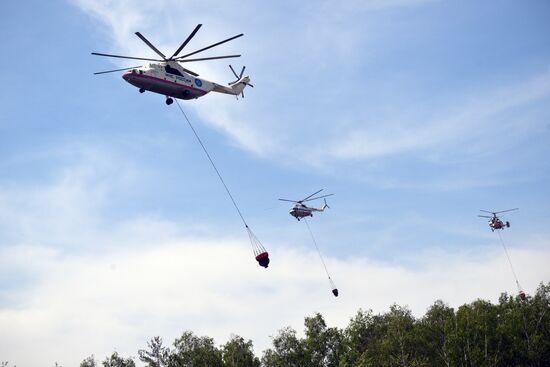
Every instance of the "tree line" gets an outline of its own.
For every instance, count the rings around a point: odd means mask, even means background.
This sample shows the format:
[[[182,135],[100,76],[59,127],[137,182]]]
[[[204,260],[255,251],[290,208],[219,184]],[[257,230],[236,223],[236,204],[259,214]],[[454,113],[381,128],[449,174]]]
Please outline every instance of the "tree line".
[[[422,317],[416,319],[407,307],[392,305],[387,313],[378,314],[360,309],[345,328],[329,327],[320,313],[305,317],[303,338],[292,327],[285,327],[272,337],[272,346],[263,352],[261,357],[254,355],[253,342],[235,334],[223,345],[217,346],[212,338],[186,331],[168,347],[159,336],[152,338],[145,349],[138,350],[137,359],[149,367],[197,367],[201,366],[240,367],[268,367],[309,366],[315,367],[418,366],[550,366],[550,283],[541,283],[534,295],[524,299],[503,293],[496,304],[483,300],[477,300],[454,309],[439,300],[434,302]],[[136,358],[120,356],[115,352],[100,363],[91,356],[83,360],[79,367],[136,367]]]

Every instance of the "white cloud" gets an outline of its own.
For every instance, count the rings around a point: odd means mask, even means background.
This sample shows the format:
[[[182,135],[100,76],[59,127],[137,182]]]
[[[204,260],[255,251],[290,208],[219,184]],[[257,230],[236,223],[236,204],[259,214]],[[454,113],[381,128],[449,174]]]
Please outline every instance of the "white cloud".
[[[0,335],[0,354],[3,359],[21,365],[44,365],[56,361],[64,365],[75,365],[92,353],[101,360],[114,350],[124,355],[135,355],[152,336],[161,335],[168,345],[185,330],[214,337],[217,343],[224,343],[233,332],[253,340],[258,354],[270,345],[269,337],[287,324],[302,331],[303,317],[320,311],[330,325],[344,327],[360,307],[384,313],[393,302],[410,306],[416,315],[421,315],[435,299],[440,298],[455,306],[479,297],[496,300],[501,291],[514,292],[514,284],[506,259],[498,247],[489,253],[455,252],[432,249],[403,260],[407,265],[388,264],[359,256],[326,257],[327,265],[342,295],[334,299],[316,253],[310,247],[276,240],[268,245],[272,261],[268,269],[261,268],[255,263],[245,232],[237,238],[213,234],[197,238],[179,229],[182,224],[144,213],[103,225],[101,220],[116,193],[115,187],[131,187],[138,176],[134,167],[111,152],[81,148],[82,154],[71,153],[79,158],[59,171],[51,181],[38,186],[0,189],[0,227],[7,229],[9,240],[3,241],[0,250],[0,329],[9,331]],[[549,243],[543,239],[538,243],[527,241],[530,245],[510,249],[519,276],[528,292],[533,292],[538,282],[550,278],[547,264],[550,259]]]
[[[272,262],[268,270],[259,268],[253,259],[244,231],[239,237],[211,234],[197,238],[184,229],[204,224],[175,222],[155,213],[134,210],[109,222],[114,197],[149,178],[143,164],[137,167],[110,151],[71,146],[64,154],[77,158],[56,173],[50,181],[0,187],[0,331],[0,357],[20,365],[43,365],[57,361],[64,365],[74,365],[93,352],[100,360],[115,349],[124,355],[134,355],[152,336],[161,335],[168,345],[186,329],[213,337],[222,344],[233,332],[253,340],[258,354],[271,343],[268,337],[287,324],[301,331],[304,316],[320,311],[331,325],[343,327],[359,308],[383,312],[394,302],[409,306],[418,316],[438,297],[454,306],[482,297],[495,301],[501,291],[516,292],[506,258],[498,246],[488,252],[426,248],[422,254],[401,256],[399,265],[351,255],[325,258],[342,296],[334,299],[316,253],[312,249],[277,239],[269,243]],[[468,142],[464,155],[483,155],[476,143],[482,134],[492,134],[495,119],[503,131],[514,136],[529,135],[537,121],[521,125],[504,116],[510,111],[548,98],[550,73],[487,90],[442,106],[424,122],[422,110],[404,119],[405,112],[381,113],[378,122],[360,107],[363,96],[355,94],[357,110],[346,111],[344,117],[313,107],[330,105],[343,90],[319,91],[318,74],[331,68],[325,56],[335,51],[334,61],[352,64],[362,57],[353,52],[363,36],[352,27],[339,27],[358,10],[365,11],[421,4],[425,1],[354,2],[334,14],[333,3],[327,2],[310,17],[318,21],[330,13],[328,22],[308,22],[307,27],[294,29],[267,10],[227,3],[194,2],[182,7],[180,1],[151,2],[74,0],[77,5],[101,23],[107,40],[105,52],[152,54],[132,33],[139,29],[164,51],[174,50],[198,21],[207,25],[200,35],[200,45],[243,31],[240,27],[256,26],[257,34],[247,34],[248,43],[228,44],[224,51],[248,48],[246,59],[256,87],[238,104],[229,96],[211,96],[185,105],[206,124],[226,133],[235,145],[269,159],[282,159],[323,169],[328,164],[352,161],[368,162],[405,153],[420,152],[437,162],[439,153]],[[533,292],[539,281],[549,279],[550,244],[545,233],[538,242],[529,239],[510,250],[520,279],[528,292]],[[198,71],[216,81],[230,77],[225,64],[201,64]],[[391,244],[399,228],[382,228],[371,236],[379,247]],[[476,178],[464,177],[457,185],[480,185]],[[304,56],[304,43],[311,51]],[[315,43],[319,35],[326,43]],[[498,131],[496,138],[508,138]]]
[[[327,264],[340,291],[340,298],[333,298],[316,253],[303,249],[277,248],[271,251],[272,264],[266,271],[256,265],[246,244],[224,239],[205,241],[181,239],[173,242],[155,242],[143,249],[106,252],[96,256],[65,256],[56,252],[45,257],[40,248],[17,247],[2,255],[2,260],[23,269],[38,268],[40,281],[17,292],[20,304],[0,308],[0,328],[11,331],[2,335],[0,353],[4,358],[21,365],[36,365],[57,361],[65,365],[75,365],[92,352],[101,359],[115,349],[125,355],[136,355],[137,349],[144,347],[148,338],[160,334],[168,344],[188,328],[199,334],[213,336],[218,344],[225,342],[233,332],[254,340],[258,353],[270,345],[269,336],[288,324],[301,331],[304,317],[318,311],[324,315],[330,325],[344,327],[360,307],[384,313],[392,302],[408,306],[420,316],[435,299],[442,299],[454,307],[479,297],[496,301],[501,291],[516,292],[505,256],[498,251],[481,256],[469,253],[455,254],[441,252],[416,260],[423,266],[418,270],[361,259],[338,260],[328,257]],[[533,292],[541,279],[549,279],[548,264],[550,253],[548,246],[541,248],[514,248],[514,260],[528,292]]]
[[[528,80],[504,86],[496,90],[489,90],[470,97],[457,106],[436,108],[435,118],[425,121],[418,121],[413,115],[412,119],[387,123],[382,121],[372,124],[367,128],[359,128],[348,132],[342,137],[333,142],[328,150],[328,156],[339,160],[352,159],[369,159],[415,151],[430,150],[443,151],[459,146],[461,150],[468,152],[474,150],[479,154],[478,146],[482,144],[485,151],[496,146],[493,141],[487,141],[486,136],[498,137],[498,145],[506,145],[510,137],[516,138],[526,133],[527,126],[521,121],[510,121],[505,115],[515,108],[527,106],[550,96],[550,72],[545,72]]]
[[[53,152],[41,154],[50,154],[59,161],[69,160],[56,172],[50,172],[54,177],[51,182],[34,181],[33,183],[5,186],[0,192],[0,228],[4,228],[0,238],[10,235],[6,241],[23,241],[30,243],[46,241],[51,245],[72,247],[76,242],[82,244],[82,239],[86,239],[100,224],[99,211],[108,205],[107,197],[122,186],[127,187],[140,178],[141,173],[127,161],[117,158],[115,151],[105,151],[100,148],[75,144],[70,144]]]
[[[109,30],[106,34],[113,40],[106,46],[111,50],[134,55],[155,55],[132,34],[138,30],[150,38],[157,47],[167,53],[174,50],[197,22],[206,23],[193,41],[203,45],[243,30],[233,20],[239,17],[248,17],[251,25],[265,26],[255,28],[255,33],[246,34],[246,43],[240,40],[223,45],[218,52],[227,53],[229,49],[244,53],[243,59],[233,62],[249,64],[253,82],[257,76],[260,82],[254,90],[249,90],[245,101],[238,103],[229,96],[211,96],[195,102],[186,103],[184,107],[197,111],[203,122],[227,134],[242,148],[264,157],[300,157],[312,149],[301,135],[304,125],[302,120],[308,118],[308,114],[287,115],[287,111],[295,111],[295,107],[286,105],[288,96],[294,94],[296,103],[310,105],[309,98],[302,94],[315,87],[308,76],[313,69],[325,70],[323,59],[330,55],[333,64],[335,57],[341,59],[339,63],[354,59],[353,50],[362,34],[354,23],[345,20],[354,13],[380,7],[376,1],[350,6],[335,9],[333,5],[310,7],[304,4],[304,9],[294,9],[296,13],[305,12],[311,20],[290,29],[272,18],[270,14],[253,6],[238,7],[224,6],[220,14],[213,13],[211,4],[192,4],[182,7],[171,1],[157,2],[153,5],[146,2],[124,1],[120,2],[77,0],[75,4],[98,21]],[[225,63],[199,63],[192,67],[211,80],[222,81],[232,77]],[[267,55],[270,50],[291,62],[282,62]],[[396,1],[390,7],[411,4],[419,1]],[[332,117],[326,115],[321,124],[326,124]],[[113,58],[114,62],[132,65]],[[320,98],[313,89],[313,98]],[[320,97],[329,100],[335,96]],[[307,43],[307,52],[303,51]],[[245,29],[248,23],[242,25]],[[195,44],[189,46],[195,48]]]
[[[468,91],[444,92],[452,97],[433,107],[433,100],[405,109],[388,106],[375,114],[365,108],[363,87],[338,86],[324,87],[335,71],[345,72],[351,65],[364,64],[369,55],[368,35],[360,27],[363,16],[376,17],[379,10],[425,5],[431,1],[404,0],[356,2],[336,6],[329,2],[313,7],[306,4],[293,9],[296,16],[288,19],[290,25],[276,21],[274,13],[285,12],[284,5],[270,11],[261,10],[250,4],[239,7],[217,4],[214,11],[211,3],[192,3],[183,8],[173,1],[146,3],[77,0],[75,4],[109,29],[107,34],[113,38],[109,48],[136,54],[151,53],[132,33],[138,29],[145,33],[164,51],[175,49],[197,22],[206,24],[194,40],[201,46],[241,31],[246,33],[246,38],[222,46],[219,52],[234,50],[244,54],[235,64],[246,63],[257,88],[248,91],[246,100],[237,102],[229,96],[208,96],[196,101],[184,102],[184,108],[195,112],[202,122],[226,134],[235,145],[261,157],[291,165],[304,166],[327,172],[340,163],[364,162],[414,153],[419,160],[448,160],[477,161],[489,151],[496,155],[511,144],[516,144],[536,133],[540,119],[534,118],[530,121],[518,120],[512,112],[527,109],[533,104],[549,98],[550,72],[515,77],[499,85],[475,87]],[[208,79],[222,81],[231,77],[224,62],[193,64]],[[491,181],[489,177],[473,178],[468,185]],[[345,105],[344,110],[334,107],[327,112],[323,107],[339,103]],[[234,20],[240,17],[248,20],[240,24]],[[399,97],[392,102],[401,105]]]

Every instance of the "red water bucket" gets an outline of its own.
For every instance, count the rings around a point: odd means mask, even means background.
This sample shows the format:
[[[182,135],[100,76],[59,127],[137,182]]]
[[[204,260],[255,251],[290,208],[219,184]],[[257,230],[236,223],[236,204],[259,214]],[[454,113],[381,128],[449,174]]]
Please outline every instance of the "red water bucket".
[[[256,256],[255,259],[258,261],[259,265],[265,268],[267,268],[269,264],[270,261],[268,252],[266,251],[264,251]]]

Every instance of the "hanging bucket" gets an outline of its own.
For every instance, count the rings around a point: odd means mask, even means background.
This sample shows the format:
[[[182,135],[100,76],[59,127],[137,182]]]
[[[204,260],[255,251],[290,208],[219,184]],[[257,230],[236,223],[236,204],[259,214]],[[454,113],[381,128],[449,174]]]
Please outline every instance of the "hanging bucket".
[[[519,296],[522,301],[525,301],[526,299],[526,295],[524,291],[522,289],[519,293]]]
[[[258,261],[259,265],[265,268],[267,268],[270,262],[269,255],[268,253],[259,240],[248,226],[246,226],[246,230],[247,230],[252,247],[255,257],[256,261]]]
[[[333,288],[335,289],[332,289],[332,292],[335,297],[339,297],[338,296],[339,293],[337,288]]]
[[[254,258],[258,261],[259,265],[265,268],[267,268],[270,262],[269,255],[267,251],[265,251],[260,253]]]

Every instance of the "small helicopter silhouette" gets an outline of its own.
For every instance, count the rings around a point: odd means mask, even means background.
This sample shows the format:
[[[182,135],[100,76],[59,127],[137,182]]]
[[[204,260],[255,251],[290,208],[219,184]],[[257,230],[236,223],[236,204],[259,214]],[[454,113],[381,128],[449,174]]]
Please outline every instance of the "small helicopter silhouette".
[[[330,208],[327,203],[325,198],[324,201],[324,206],[321,208],[310,207],[302,203],[323,198],[334,195],[335,194],[330,194],[314,197],[314,196],[324,190],[322,189],[314,193],[301,200],[278,199],[282,201],[292,202],[295,203],[294,207],[290,209],[289,214],[294,217],[299,221],[303,218],[307,216],[313,217],[313,212],[323,212],[326,208]]]
[[[492,216],[484,215],[478,215],[478,217],[489,218],[489,226],[494,233],[494,230],[508,228],[510,227],[510,222],[508,221],[504,222],[496,215],[498,214],[513,211],[519,210],[519,208],[512,208],[514,209],[502,210],[504,211],[493,212],[485,210],[480,210],[480,211],[492,214]]]
[[[94,73],[94,75],[122,71],[128,71],[121,76],[124,80],[138,88],[140,93],[149,91],[166,96],[166,105],[174,103],[172,97],[185,100],[200,98],[210,92],[215,92],[245,97],[243,91],[246,86],[253,87],[248,76],[243,76],[245,65],[238,76],[231,64],[229,67],[237,79],[226,86],[200,78],[198,74],[181,66],[180,63],[240,57],[242,55],[232,55],[196,58],[188,58],[188,57],[243,36],[242,33],[187,54],[178,56],[183,49],[195,35],[203,24],[198,24],[192,32],[171,57],[167,57],[139,32],[134,33],[162,59],[157,59],[117,55],[92,52],[92,55],[146,61],[154,61],[145,65],[99,72]]]

